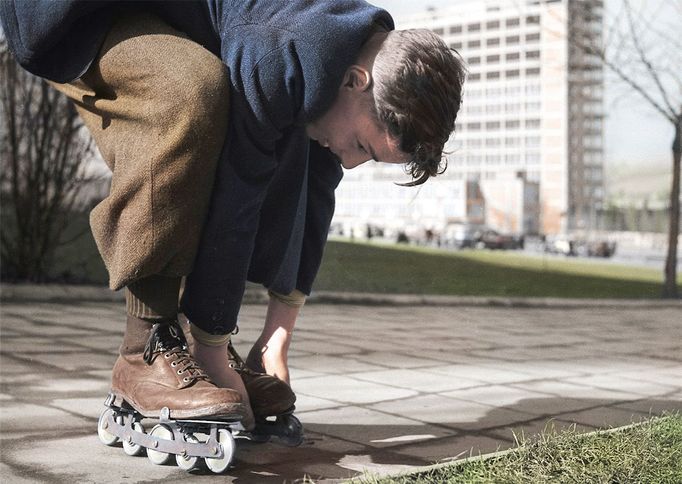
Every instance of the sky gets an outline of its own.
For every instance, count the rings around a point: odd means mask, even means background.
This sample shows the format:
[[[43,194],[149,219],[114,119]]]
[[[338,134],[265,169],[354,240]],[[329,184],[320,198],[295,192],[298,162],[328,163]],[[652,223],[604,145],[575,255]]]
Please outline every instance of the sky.
[[[605,99],[604,104],[606,115],[604,132],[605,162],[607,170],[625,166],[671,165],[671,146],[674,133],[671,124],[664,119],[637,95],[624,88],[623,84],[615,79],[613,74],[606,72]],[[428,5],[437,8],[454,6],[463,0],[368,0],[373,4],[387,9],[396,19],[399,29],[401,16],[424,11]],[[666,17],[671,18],[682,19],[682,0],[631,0],[636,11],[645,7],[647,12],[657,21]],[[623,0],[606,0],[605,5],[607,14],[617,11]],[[682,98],[682,93],[678,92],[678,100]],[[677,71],[682,73],[682,65]]]

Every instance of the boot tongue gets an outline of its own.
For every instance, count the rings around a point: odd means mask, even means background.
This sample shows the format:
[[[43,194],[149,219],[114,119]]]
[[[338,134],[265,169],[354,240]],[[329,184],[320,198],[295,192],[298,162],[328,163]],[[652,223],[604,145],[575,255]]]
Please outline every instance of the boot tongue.
[[[182,330],[175,321],[169,321],[167,322],[155,323],[152,328],[151,333],[145,347],[144,354],[144,361],[151,365],[154,354],[176,348],[183,350],[187,350],[188,346]]]
[[[159,325],[157,333],[158,333],[158,340],[160,351],[166,351],[178,347],[184,350],[188,349],[188,346],[182,330],[175,322],[172,322],[167,324]]]

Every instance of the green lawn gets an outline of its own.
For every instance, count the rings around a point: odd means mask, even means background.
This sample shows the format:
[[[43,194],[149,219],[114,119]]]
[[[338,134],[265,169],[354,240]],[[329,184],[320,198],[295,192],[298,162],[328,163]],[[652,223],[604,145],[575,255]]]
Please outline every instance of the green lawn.
[[[321,269],[315,286],[315,290],[329,290],[361,292],[488,296],[591,298],[658,298],[661,291],[662,271],[549,257],[533,257],[513,252],[473,251],[447,251],[398,245],[379,245],[357,242],[329,241]]]
[[[618,483],[677,484],[682,483],[682,416],[675,414],[648,420],[641,424],[620,430],[581,435],[573,429],[557,432],[550,430],[532,439],[520,442],[519,447],[502,455],[484,459],[472,459],[459,463],[437,467],[429,471],[382,479],[366,476],[359,481],[365,484],[444,484],[467,483]]]
[[[445,251],[402,245],[385,245],[331,240],[328,244],[321,269],[314,288],[318,290],[354,292],[486,296],[593,298],[658,298],[661,291],[662,271],[547,257],[531,257],[515,252],[466,250],[460,251]],[[87,226],[87,214],[74,214],[71,224],[64,235],[63,240],[73,239],[78,234],[84,234],[71,242],[58,248],[48,280],[55,282],[97,284],[107,285],[107,275]]]

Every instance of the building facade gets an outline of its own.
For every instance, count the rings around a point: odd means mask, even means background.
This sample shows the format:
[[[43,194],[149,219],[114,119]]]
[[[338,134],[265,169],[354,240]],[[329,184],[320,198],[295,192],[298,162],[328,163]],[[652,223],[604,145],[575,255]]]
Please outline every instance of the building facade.
[[[397,19],[398,28],[428,28],[437,33],[466,60],[469,72],[455,133],[448,144],[448,168],[445,174],[428,182],[420,189],[397,187],[391,182],[405,180],[398,169],[374,164],[348,172],[338,191],[337,220],[364,220],[369,223],[416,224],[438,229],[453,221],[467,221],[467,182],[477,182],[485,200],[485,224],[506,232],[555,234],[593,228],[596,213],[603,206],[603,71],[598,59],[585,53],[581,45],[598,45],[601,41],[603,1],[599,0],[483,0],[462,2],[446,9],[432,10],[407,18]]]

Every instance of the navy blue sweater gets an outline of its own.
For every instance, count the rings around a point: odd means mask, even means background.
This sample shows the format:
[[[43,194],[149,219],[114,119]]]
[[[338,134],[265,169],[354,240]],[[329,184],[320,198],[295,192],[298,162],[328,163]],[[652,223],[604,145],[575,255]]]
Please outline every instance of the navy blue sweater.
[[[334,207],[334,191],[343,173],[330,151],[307,139],[304,125],[322,114],[334,99],[344,74],[377,23],[389,31],[394,22],[388,13],[361,0],[218,0],[167,2],[97,2],[78,0],[4,0],[0,2],[0,16],[10,47],[19,61],[28,71],[58,82],[72,81],[88,70],[118,9],[147,8],[217,55],[229,68],[231,83],[230,122],[207,221],[193,271],[188,280],[182,306],[188,317],[208,331],[219,333],[231,330],[236,321],[246,279],[261,283],[278,292],[287,293],[296,288],[308,294],[319,267]]]

